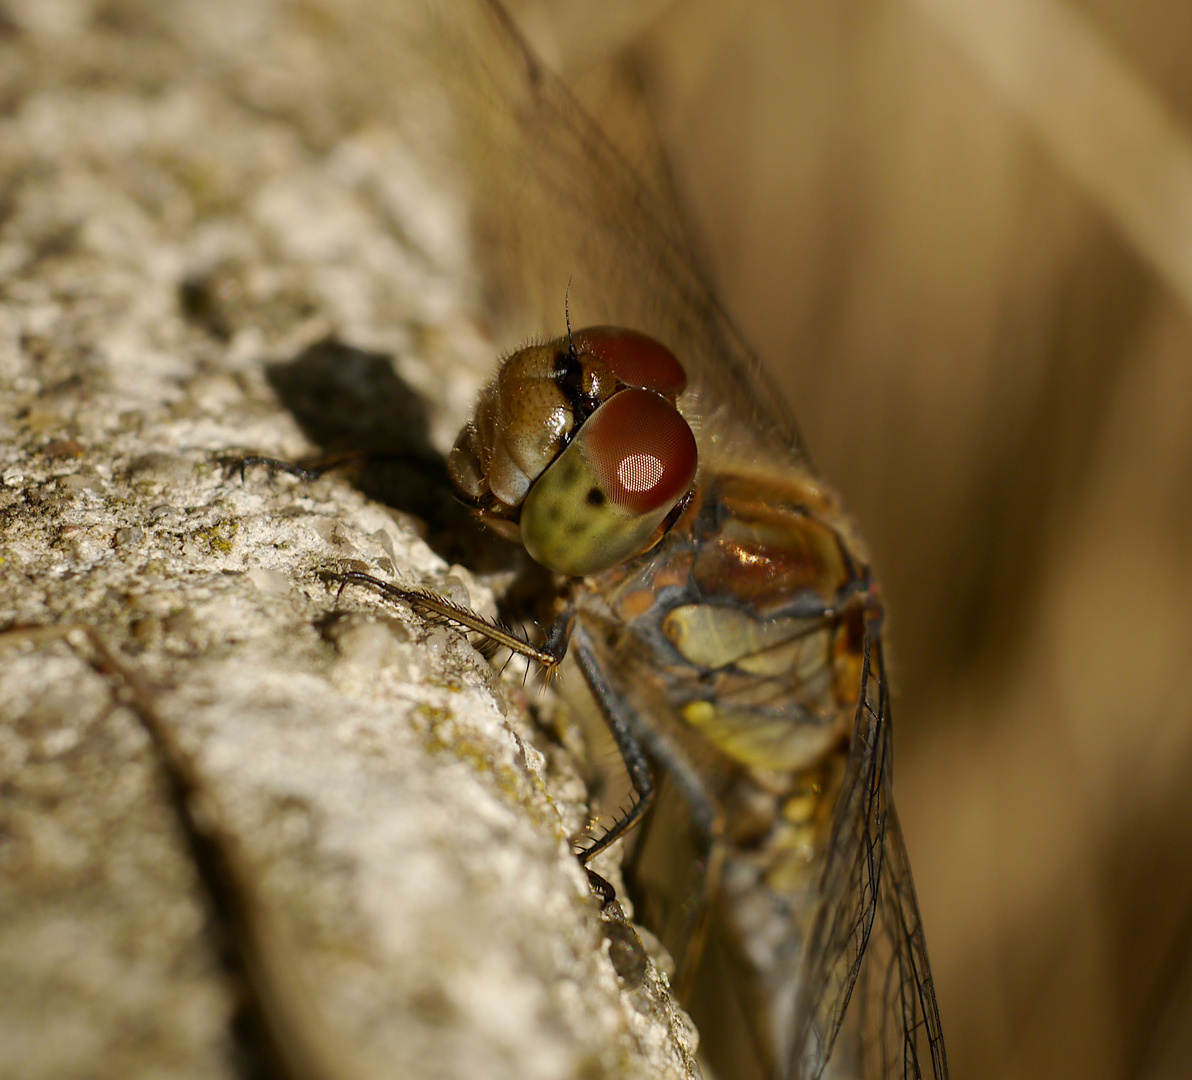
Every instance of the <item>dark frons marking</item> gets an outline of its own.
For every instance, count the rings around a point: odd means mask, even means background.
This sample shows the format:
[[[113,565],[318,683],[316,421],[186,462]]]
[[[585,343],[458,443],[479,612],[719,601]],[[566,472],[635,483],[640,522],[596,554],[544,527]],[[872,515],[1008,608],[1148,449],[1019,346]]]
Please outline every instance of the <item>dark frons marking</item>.
[[[574,429],[578,429],[600,405],[599,401],[584,389],[583,365],[578,355],[562,348],[556,354],[555,359],[554,378],[565,396],[571,408],[575,421]]]

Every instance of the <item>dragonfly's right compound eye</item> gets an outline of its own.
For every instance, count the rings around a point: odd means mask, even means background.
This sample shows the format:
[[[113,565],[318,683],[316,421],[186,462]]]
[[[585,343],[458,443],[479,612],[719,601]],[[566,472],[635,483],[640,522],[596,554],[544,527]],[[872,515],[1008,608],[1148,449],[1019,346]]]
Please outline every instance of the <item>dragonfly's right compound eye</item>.
[[[664,521],[689,488],[695,476],[698,457],[694,434],[672,403],[657,392],[631,386],[617,393],[594,412],[560,456],[534,483],[524,501],[520,523],[522,541],[532,558],[552,570],[576,577],[596,573],[616,565],[650,546]]]

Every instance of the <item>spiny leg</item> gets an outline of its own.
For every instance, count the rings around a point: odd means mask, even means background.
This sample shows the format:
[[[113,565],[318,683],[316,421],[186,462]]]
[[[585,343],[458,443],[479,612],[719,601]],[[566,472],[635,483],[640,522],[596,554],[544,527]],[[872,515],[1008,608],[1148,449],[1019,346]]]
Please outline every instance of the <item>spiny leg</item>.
[[[634,714],[633,707],[606,674],[588,643],[586,633],[580,628],[574,636],[577,659],[586,681],[598,704],[625,766],[636,800],[613,824],[608,830],[580,853],[580,860],[585,869],[590,861],[638,824],[647,810],[654,795],[654,783],[649,764],[641,742],[628,718]]]
[[[349,450],[323,456],[307,464],[264,455],[220,456],[218,460],[229,476],[238,474],[242,482],[246,480],[246,472],[249,468],[264,467],[271,477],[283,472],[305,482],[313,482],[332,470],[349,465],[374,465],[385,462],[397,462],[437,478],[442,471],[442,459],[420,451],[390,451],[374,450]]]
[[[617,685],[600,662],[581,624],[572,636],[576,657],[621,754],[638,800],[599,840],[580,855],[583,864],[640,823],[656,795],[656,786],[649,767],[651,762],[662,768],[683,799],[705,868],[692,909],[696,912],[690,923],[690,938],[674,985],[681,997],[689,991],[702,949],[702,942],[711,908],[711,899],[717,889],[725,854],[723,811],[698,772],[684,755]]]
[[[548,680],[555,675],[567,648],[567,629],[559,625],[570,617],[563,616],[552,630],[544,646],[537,646],[511,629],[429,590],[399,586],[359,571],[327,572],[326,579],[341,582],[340,593],[349,584],[365,585],[376,589],[388,598],[406,604],[417,612],[434,620],[451,622],[479,635],[495,647],[503,647],[540,664]]]
[[[305,482],[313,482],[335,468],[368,460],[378,455],[372,451],[346,451],[321,458],[309,464],[305,464],[275,457],[259,455],[247,455],[240,457],[224,456],[219,459],[228,476],[238,474],[243,483],[246,478],[246,471],[253,467],[264,467],[271,477],[281,472]]]

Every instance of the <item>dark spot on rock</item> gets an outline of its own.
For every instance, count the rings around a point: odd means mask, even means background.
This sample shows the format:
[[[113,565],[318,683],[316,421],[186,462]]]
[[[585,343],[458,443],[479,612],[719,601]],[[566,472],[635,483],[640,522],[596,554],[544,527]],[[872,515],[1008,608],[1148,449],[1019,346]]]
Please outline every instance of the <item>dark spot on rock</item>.
[[[54,439],[43,447],[42,452],[46,457],[58,459],[81,457],[86,450],[81,443],[74,439]]]

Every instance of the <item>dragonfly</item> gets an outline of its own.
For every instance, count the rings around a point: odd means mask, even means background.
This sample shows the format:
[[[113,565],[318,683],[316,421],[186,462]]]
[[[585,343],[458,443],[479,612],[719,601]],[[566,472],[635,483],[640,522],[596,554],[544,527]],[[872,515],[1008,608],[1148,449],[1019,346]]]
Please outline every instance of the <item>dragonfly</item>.
[[[691,1008],[715,1075],[780,1080],[832,1077],[947,1077],[939,1014],[907,854],[893,803],[889,688],[884,656],[882,601],[858,527],[812,466],[790,412],[716,296],[685,221],[661,151],[625,158],[561,80],[544,67],[496,0],[478,0],[439,22],[423,42],[453,105],[459,155],[477,179],[472,199],[493,309],[558,327],[558,298],[566,282],[580,330],[564,304],[565,333],[515,350],[500,361],[448,459],[453,484],[477,517],[555,575],[557,618],[539,646],[444,599],[356,573],[344,575],[539,661],[553,672],[566,656],[579,670],[619,749],[635,794],[632,805],[579,853],[583,865],[646,821],[628,867],[639,914],[676,959],[676,991]]]

